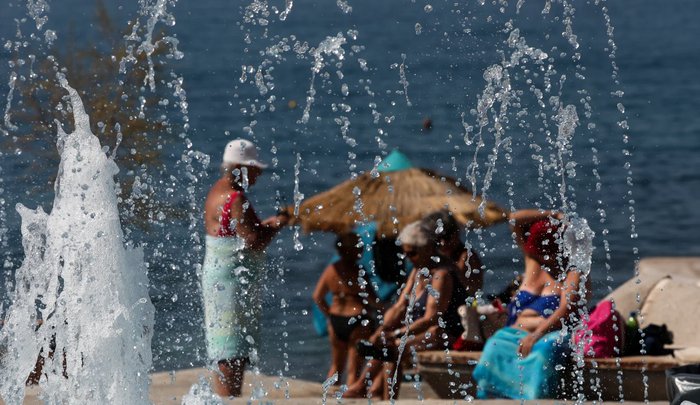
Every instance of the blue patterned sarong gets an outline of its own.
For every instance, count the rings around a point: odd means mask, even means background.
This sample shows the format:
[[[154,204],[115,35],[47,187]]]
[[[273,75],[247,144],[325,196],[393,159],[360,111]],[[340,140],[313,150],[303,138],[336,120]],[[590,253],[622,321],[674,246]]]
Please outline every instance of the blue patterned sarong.
[[[205,331],[207,343],[207,351],[209,359],[215,361],[237,358],[248,358],[254,362],[257,357],[257,346],[260,340],[260,318],[262,310],[261,292],[265,258],[264,253],[246,249],[243,240],[237,237],[215,237],[206,235],[206,252],[201,277],[205,314]]]
[[[559,371],[568,365],[570,348],[568,336],[562,336],[562,331],[555,331],[546,335],[536,342],[528,356],[521,359],[517,352],[519,341],[526,336],[527,332],[510,327],[506,327],[498,331],[487,341],[480,359],[473,373],[473,377],[478,386],[477,397],[482,399],[491,398],[505,398],[529,400],[534,399],[555,397],[556,393]]]

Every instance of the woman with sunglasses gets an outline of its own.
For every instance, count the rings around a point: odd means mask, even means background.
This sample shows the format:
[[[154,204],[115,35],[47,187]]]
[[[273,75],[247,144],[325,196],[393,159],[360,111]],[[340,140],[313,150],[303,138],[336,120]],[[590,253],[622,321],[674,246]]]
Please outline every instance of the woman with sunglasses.
[[[412,262],[414,267],[397,302],[384,314],[384,322],[374,333],[367,344],[359,348],[364,355],[373,358],[362,375],[370,377],[371,385],[368,390],[366,379],[361,379],[352,384],[343,396],[347,398],[362,397],[368,394],[375,398],[380,397],[384,399],[396,398],[401,377],[401,358],[412,357],[416,351],[429,350],[439,350],[450,346],[463,331],[457,311],[458,307],[466,302],[466,292],[463,286],[455,277],[456,272],[455,263],[438,251],[439,243],[438,235],[422,222],[418,221],[406,226],[398,237],[406,258]]]

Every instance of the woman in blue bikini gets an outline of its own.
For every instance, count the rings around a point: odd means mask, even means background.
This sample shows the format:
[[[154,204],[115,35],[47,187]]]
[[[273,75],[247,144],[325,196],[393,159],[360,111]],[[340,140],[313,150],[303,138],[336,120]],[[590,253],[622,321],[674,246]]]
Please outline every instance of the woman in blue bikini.
[[[568,259],[563,253],[563,233],[562,214],[536,210],[522,210],[510,214],[513,233],[517,242],[524,254],[525,269],[522,283],[514,299],[508,307],[509,316],[507,325],[488,340],[473,376],[478,385],[478,398],[501,397],[520,399],[534,399],[555,395],[557,376],[557,361],[564,362],[567,340],[561,330],[564,325],[571,326],[577,312],[580,288],[580,274],[568,265]]]

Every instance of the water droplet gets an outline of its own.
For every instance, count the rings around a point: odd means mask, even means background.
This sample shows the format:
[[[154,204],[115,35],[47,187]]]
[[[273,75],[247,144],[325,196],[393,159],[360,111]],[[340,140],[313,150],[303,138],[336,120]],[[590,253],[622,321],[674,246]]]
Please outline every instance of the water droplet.
[[[420,35],[422,32],[422,25],[420,23],[416,23],[415,26],[415,31],[416,35]]]

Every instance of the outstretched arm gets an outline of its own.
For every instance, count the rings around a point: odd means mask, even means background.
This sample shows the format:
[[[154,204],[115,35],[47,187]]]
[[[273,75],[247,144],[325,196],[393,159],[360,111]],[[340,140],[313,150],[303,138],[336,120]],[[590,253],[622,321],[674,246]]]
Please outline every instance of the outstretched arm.
[[[565,217],[560,212],[550,211],[543,211],[531,209],[529,210],[522,210],[511,213],[509,217],[515,240],[525,256],[528,256],[540,263],[545,263],[549,261],[547,257],[538,253],[539,249],[535,252],[525,249],[525,244],[527,239],[525,235],[531,228],[535,222],[553,218],[560,220]]]
[[[240,237],[244,239],[247,246],[254,250],[264,250],[283,226],[287,224],[289,219],[288,216],[281,215],[261,221],[253,210],[249,201],[242,193],[231,205],[231,210],[230,214],[231,218],[237,219],[236,228],[236,234]]]
[[[514,234],[517,243],[521,246],[526,242],[525,234],[533,223],[544,219],[551,218],[562,219],[562,214],[558,212],[533,209],[525,209],[516,211],[509,214],[509,220],[511,224],[511,228]]]

